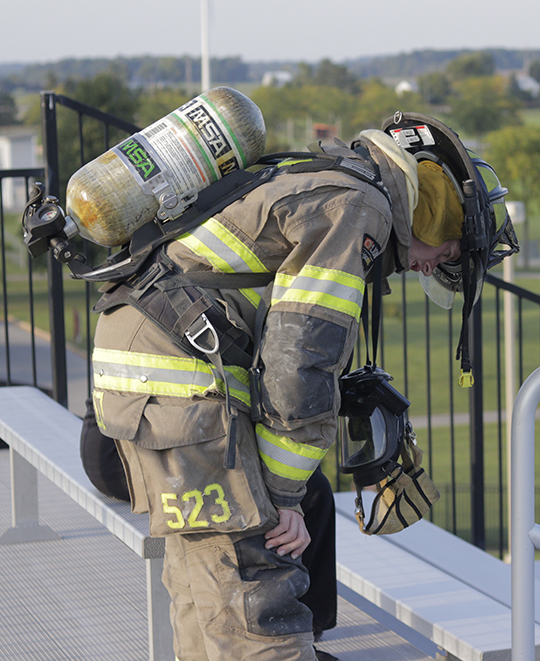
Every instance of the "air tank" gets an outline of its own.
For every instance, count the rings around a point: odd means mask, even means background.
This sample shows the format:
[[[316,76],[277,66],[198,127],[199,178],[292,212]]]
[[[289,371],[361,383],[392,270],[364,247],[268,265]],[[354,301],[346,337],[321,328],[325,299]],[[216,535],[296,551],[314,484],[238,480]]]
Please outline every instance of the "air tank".
[[[75,172],[68,182],[65,209],[83,237],[102,246],[112,247],[127,243],[136,229],[156,218],[163,222],[178,217],[187,206],[196,199],[197,192],[234,170],[247,168],[255,163],[264,152],[266,137],[264,121],[259,108],[247,97],[236,90],[225,87],[216,87],[196,97],[156,122],[113,147]]]

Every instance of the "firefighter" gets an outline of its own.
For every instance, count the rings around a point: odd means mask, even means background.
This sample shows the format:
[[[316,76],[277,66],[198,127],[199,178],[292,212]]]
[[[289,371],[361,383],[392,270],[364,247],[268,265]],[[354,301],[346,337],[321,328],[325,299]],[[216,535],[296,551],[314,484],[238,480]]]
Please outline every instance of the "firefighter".
[[[374,261],[381,255],[383,277],[411,268],[429,278],[440,264],[460,260],[463,213],[460,199],[441,168],[429,170],[419,191],[417,158],[384,131],[367,131],[350,148],[343,144],[325,150],[349,164],[347,169],[318,169],[288,161],[265,183],[187,233],[165,243],[159,254],[160,269],[170,275],[246,273],[260,284],[262,273],[274,278],[269,286],[219,286],[217,279],[202,290],[218,305],[233,332],[221,334],[208,315],[197,314],[185,335],[194,351],[183,349],[138,303],[151,291],[144,273],[135,285],[135,304],[114,297],[114,285],[106,295],[95,336],[93,404],[101,431],[115,440],[126,471],[133,512],[149,512],[151,535],[166,537],[163,581],[170,594],[175,656],[178,661],[282,661],[312,661],[318,657],[313,642],[311,611],[299,600],[308,588],[308,575],[301,558],[310,541],[300,506],[306,484],[335,440],[339,398],[338,378],[347,365],[357,337],[366,283],[370,281]],[[244,352],[257,356],[251,366],[241,366],[223,349],[233,335]],[[165,308],[155,303],[175,288],[166,274],[157,284],[152,314],[161,319]],[[191,292],[193,312],[200,300]],[[435,219],[439,230],[425,232]]]

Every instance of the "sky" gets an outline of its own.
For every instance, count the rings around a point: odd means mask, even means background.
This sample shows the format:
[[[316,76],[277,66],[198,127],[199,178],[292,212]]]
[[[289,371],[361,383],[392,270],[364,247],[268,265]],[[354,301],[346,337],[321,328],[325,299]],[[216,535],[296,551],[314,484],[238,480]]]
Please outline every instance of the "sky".
[[[342,0],[209,0],[209,49],[211,57],[240,56],[244,62],[285,60],[317,62],[326,57],[336,62],[360,57],[404,53],[425,49],[444,50],[470,48],[540,49],[540,2],[535,0]],[[81,58],[149,55],[162,56],[201,55],[201,0],[105,0],[48,0],[4,0],[0,13],[0,64],[25,62],[40,63],[53,62],[68,57]]]

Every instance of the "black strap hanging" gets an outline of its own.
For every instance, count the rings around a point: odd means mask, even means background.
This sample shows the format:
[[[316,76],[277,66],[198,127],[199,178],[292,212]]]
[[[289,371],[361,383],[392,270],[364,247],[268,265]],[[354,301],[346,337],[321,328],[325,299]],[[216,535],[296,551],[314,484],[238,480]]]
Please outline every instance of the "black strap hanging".
[[[366,343],[366,365],[376,367],[376,362],[382,305],[382,254],[375,259],[373,266],[372,303],[372,317],[371,330],[373,353],[373,364],[371,363],[369,351],[369,306],[366,294],[364,298],[361,315]]]

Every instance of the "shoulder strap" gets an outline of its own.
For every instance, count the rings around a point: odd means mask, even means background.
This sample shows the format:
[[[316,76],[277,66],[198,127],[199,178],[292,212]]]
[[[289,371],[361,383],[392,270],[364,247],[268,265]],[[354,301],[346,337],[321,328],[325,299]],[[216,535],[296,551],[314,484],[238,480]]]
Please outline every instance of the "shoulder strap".
[[[379,168],[369,153],[366,147],[361,151],[355,150],[358,156],[362,157],[363,161],[357,158],[349,158],[342,156],[335,156],[322,152],[286,152],[271,154],[261,158],[259,163],[272,164],[276,166],[279,172],[299,173],[314,172],[320,172],[326,170],[333,170],[342,172],[376,187],[387,199],[392,208],[392,202],[390,194],[381,177]]]

